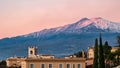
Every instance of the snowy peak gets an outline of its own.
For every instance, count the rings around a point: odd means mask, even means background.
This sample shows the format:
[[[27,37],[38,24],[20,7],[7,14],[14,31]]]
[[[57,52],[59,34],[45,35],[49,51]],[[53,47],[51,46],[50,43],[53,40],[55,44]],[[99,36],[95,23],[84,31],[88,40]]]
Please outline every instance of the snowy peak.
[[[96,18],[92,18],[89,20],[93,21],[102,20],[104,18],[98,17],[94,17]]]
[[[90,21],[94,23],[91,23],[97,27],[97,28],[106,29],[110,27],[110,25],[113,25],[114,23],[109,21],[102,18],[93,18],[89,20],[92,20]]]
[[[87,19],[89,18],[83,18],[76,22],[72,24],[69,24],[64,26],[48,29],[47,29],[37,32],[26,35],[25,36],[25,37],[30,36],[36,37],[41,36],[48,36],[60,33],[75,33],[90,32],[116,32],[120,33],[120,23],[112,22],[107,20],[100,17],[95,17],[97,18],[93,18]]]
[[[97,28],[106,30],[105,29],[113,30],[117,32],[120,32],[120,23],[117,23],[109,21],[100,17],[95,17],[97,18],[92,18],[90,19],[86,18],[88,19],[84,18],[82,19],[76,23],[76,29],[79,29],[84,28],[89,26],[90,28],[91,25],[96,27]]]
[[[100,17],[92,18],[91,19],[86,19],[85,21],[84,18],[79,21],[79,22],[78,21],[76,27],[80,28],[88,26],[92,24],[96,25],[96,26],[101,26],[104,27],[104,25],[106,25],[106,23],[105,22],[109,22],[110,21],[104,20],[103,18]],[[84,20],[84,21],[83,20]]]
[[[76,28],[82,28],[94,23],[94,24],[98,25],[96,24],[100,25],[104,25],[105,24],[100,22],[101,20],[105,20],[104,19],[100,17],[95,17],[97,18],[90,18],[92,19],[84,18],[83,18],[79,21],[74,24],[76,24]]]
[[[93,23],[92,24],[98,28],[102,29],[106,30],[104,29],[109,29],[109,30],[117,32],[120,32],[120,23],[112,22],[102,18],[97,19],[99,18],[95,19],[90,19]]]
[[[82,22],[89,20],[88,18],[84,18],[80,19],[77,23]]]

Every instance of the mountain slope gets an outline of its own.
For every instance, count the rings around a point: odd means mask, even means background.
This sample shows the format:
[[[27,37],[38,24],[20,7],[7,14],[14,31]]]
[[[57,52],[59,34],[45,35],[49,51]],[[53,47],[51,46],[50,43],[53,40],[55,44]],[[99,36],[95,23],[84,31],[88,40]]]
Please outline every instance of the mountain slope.
[[[87,18],[83,18],[77,22],[72,24],[70,24],[60,27],[53,28],[49,29],[45,29],[41,31],[36,32],[25,35],[9,38],[0,39],[0,59],[5,59],[6,57],[15,56],[13,55],[22,56],[27,56],[27,48],[30,46],[37,46],[38,48],[38,52],[44,54],[55,54],[55,56],[60,57],[67,55],[72,54],[75,52],[82,50],[82,49],[87,50],[88,45],[89,46],[93,46],[94,44],[94,40],[99,37],[99,33],[101,32],[103,37],[103,41],[108,40],[108,41],[110,44],[110,45],[114,46],[118,45],[116,43],[116,38],[119,34],[120,32],[120,23],[117,23],[106,20],[102,18],[98,17],[99,18],[93,18],[89,19]]]
[[[97,18],[93,18],[89,19],[87,18],[83,18],[79,21],[75,23],[67,25],[60,27],[48,29],[45,29],[41,31],[33,33],[26,35],[24,35],[25,37],[30,36],[39,37],[37,36],[50,35],[61,33],[76,33],[89,32],[93,32],[91,33],[96,32],[100,32],[98,33],[103,32],[111,32],[116,33],[114,32],[120,33],[120,23],[112,22],[99,17]]]

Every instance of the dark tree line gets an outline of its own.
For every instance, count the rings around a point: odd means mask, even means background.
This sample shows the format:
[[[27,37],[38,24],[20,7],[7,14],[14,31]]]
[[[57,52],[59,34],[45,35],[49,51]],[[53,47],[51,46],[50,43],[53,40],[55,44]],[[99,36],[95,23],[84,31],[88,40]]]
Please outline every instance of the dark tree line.
[[[83,49],[82,51],[77,52],[72,55],[76,55],[74,56],[81,58],[82,57],[86,58],[87,56],[86,51],[85,53]],[[84,53],[84,57],[83,55]]]
[[[98,45],[98,39],[95,39],[94,52],[94,57],[93,64],[93,68],[113,68],[111,67],[120,65],[120,36],[117,36],[117,41],[118,45],[117,48],[118,48],[115,52],[111,52],[112,48],[108,43],[106,40],[103,46],[102,41],[101,35],[100,34],[99,43]]]
[[[93,68],[105,68],[104,55],[103,51],[102,38],[100,33],[99,44],[98,43],[98,39],[95,40],[94,53],[94,59],[93,64]]]
[[[99,57],[98,58],[98,68],[105,68],[104,57],[103,49],[102,40],[101,34],[100,33],[99,44],[98,51],[99,49],[98,54]]]
[[[93,63],[94,61],[93,65],[93,68],[98,68],[98,39],[95,39],[95,43],[94,50],[94,58]]]

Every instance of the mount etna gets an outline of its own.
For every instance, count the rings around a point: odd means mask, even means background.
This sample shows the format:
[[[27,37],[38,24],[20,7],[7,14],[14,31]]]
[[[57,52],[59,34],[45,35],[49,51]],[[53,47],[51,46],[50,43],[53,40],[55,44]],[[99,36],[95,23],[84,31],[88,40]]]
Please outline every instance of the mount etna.
[[[107,40],[111,46],[117,46],[117,42],[116,39],[119,34],[120,36],[120,23],[116,23],[116,22],[109,21],[100,17],[95,18],[87,19],[89,18],[83,18],[75,23],[66,25],[65,26],[48,29],[45,29],[41,31],[36,32],[24,35],[8,38],[6,38],[0,39],[0,59],[4,59],[8,57],[15,56],[13,55],[20,56],[27,56],[27,48],[30,46],[34,46],[38,47],[38,52],[41,54],[53,54],[57,57],[61,57],[69,55],[79,51],[83,49],[86,50],[90,45],[90,47],[94,46],[94,42],[95,38],[99,38],[99,34],[102,33],[103,41],[104,43]]]

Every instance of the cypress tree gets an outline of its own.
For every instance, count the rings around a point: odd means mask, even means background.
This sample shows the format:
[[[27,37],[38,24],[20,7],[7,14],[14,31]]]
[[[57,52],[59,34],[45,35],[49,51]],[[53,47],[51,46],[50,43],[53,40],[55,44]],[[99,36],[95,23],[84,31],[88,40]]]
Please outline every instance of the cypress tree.
[[[99,47],[99,64],[98,68],[105,68],[104,57],[103,53],[104,55],[103,51],[102,40],[101,35],[100,33],[99,44],[100,42]]]
[[[119,48],[120,46],[120,36],[117,36],[117,41]]]
[[[120,35],[118,36],[117,37],[118,46],[119,48],[117,50],[117,62],[118,66],[120,63],[119,59],[120,61],[120,56],[119,58],[120,54]]]
[[[93,64],[93,68],[98,68],[98,39],[95,39],[94,52],[94,59]]]
[[[103,49],[104,53],[104,59],[109,60],[109,55],[111,52],[112,47],[110,46],[109,45],[107,41],[106,41],[103,47],[104,51]]]
[[[110,68],[110,64],[109,66],[110,62],[111,57],[110,59],[111,54],[111,50],[112,48],[113,47],[109,46],[108,41],[106,41],[103,47],[104,51],[103,49],[104,53],[104,58],[106,63],[105,67],[108,68]]]

